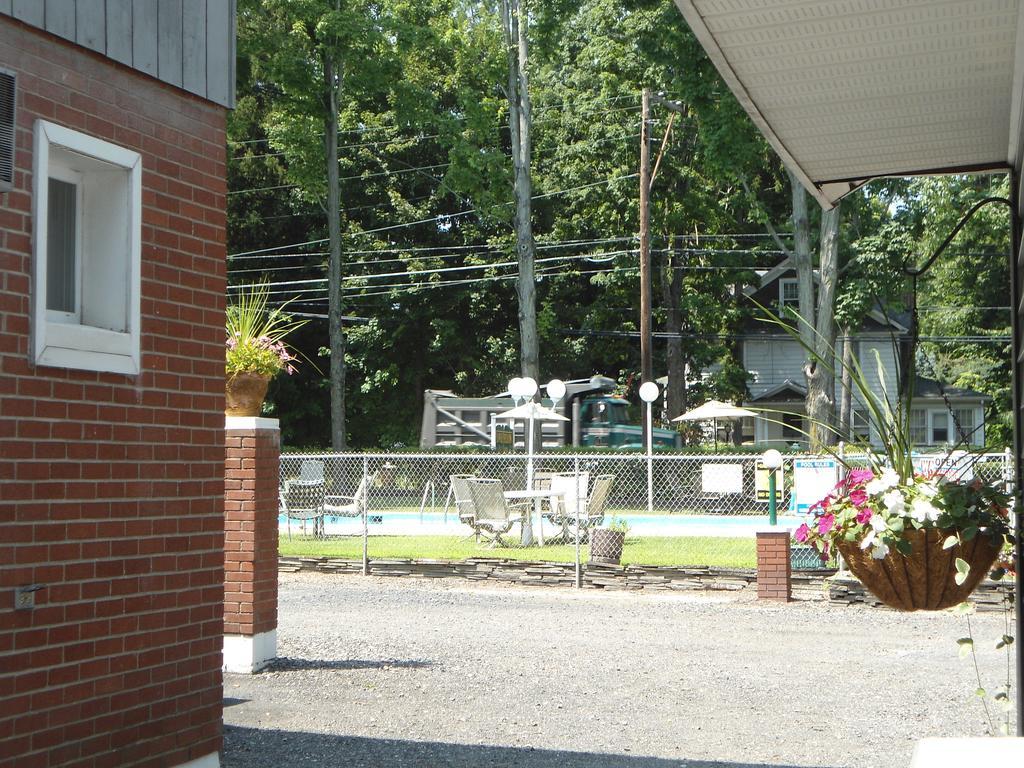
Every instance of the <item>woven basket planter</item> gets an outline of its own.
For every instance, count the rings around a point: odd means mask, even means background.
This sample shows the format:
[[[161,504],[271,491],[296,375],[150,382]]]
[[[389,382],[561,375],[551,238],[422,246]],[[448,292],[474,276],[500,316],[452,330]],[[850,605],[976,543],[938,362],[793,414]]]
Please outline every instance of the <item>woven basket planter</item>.
[[[877,560],[872,557],[869,550],[862,550],[857,542],[839,542],[837,546],[853,574],[884,604],[902,611],[929,610],[941,610],[962,603],[988,573],[1000,551],[999,545],[983,535],[945,550],[941,544],[956,531],[950,529],[926,529],[906,531],[902,537],[911,544],[912,552],[905,557],[893,548],[885,558]],[[955,583],[957,557],[971,565],[967,579],[960,586]]]
[[[625,535],[623,531],[600,528],[596,528],[591,531],[590,538],[590,561],[603,564],[619,564],[623,551]]]
[[[225,412],[227,416],[251,417],[260,415],[263,402],[266,396],[270,379],[268,375],[249,373],[239,373],[226,379],[226,399]]]

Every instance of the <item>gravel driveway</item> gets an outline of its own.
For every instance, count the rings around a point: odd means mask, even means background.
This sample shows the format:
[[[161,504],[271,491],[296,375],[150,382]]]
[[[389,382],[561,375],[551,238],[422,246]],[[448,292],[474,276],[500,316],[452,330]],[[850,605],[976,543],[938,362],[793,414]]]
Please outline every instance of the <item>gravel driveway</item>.
[[[277,662],[263,674],[225,676],[225,767],[311,766],[653,768],[742,768],[746,766],[907,767],[917,737],[945,735],[982,735],[986,731],[972,664],[957,657],[956,639],[966,633],[964,619],[947,613],[906,615],[862,607],[834,607],[825,603],[761,604],[745,593],[626,593],[420,580],[299,573],[281,575]],[[994,688],[1006,676],[1006,655],[991,648],[1004,629],[1001,613],[973,617],[985,685]]]

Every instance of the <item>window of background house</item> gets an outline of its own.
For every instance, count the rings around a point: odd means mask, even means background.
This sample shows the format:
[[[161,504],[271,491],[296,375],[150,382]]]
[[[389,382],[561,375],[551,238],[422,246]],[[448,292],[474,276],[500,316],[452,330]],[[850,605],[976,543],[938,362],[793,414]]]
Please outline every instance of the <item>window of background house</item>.
[[[783,424],[782,431],[783,440],[803,440],[807,437],[803,433],[803,418],[799,414],[787,413],[782,413],[782,420]]]
[[[779,306],[780,312],[791,306],[795,310],[799,310],[799,284],[797,279],[793,278],[785,278],[779,280]]]
[[[960,431],[969,444],[974,444],[979,436],[975,434],[978,425],[976,419],[976,410],[973,408],[954,408],[953,412],[956,423],[959,425],[960,432],[956,431],[956,427],[954,427],[953,440],[959,442],[961,438]]]
[[[910,415],[910,437],[913,444],[918,445],[924,445],[928,443],[927,426],[927,412],[923,409],[916,408],[911,410]]]
[[[139,153],[40,119],[35,126],[34,179],[34,275],[33,350],[36,364],[131,374],[140,371],[141,221],[141,158]]]
[[[949,425],[949,417],[947,411],[932,411],[930,415],[932,442],[936,444],[944,443],[948,442],[950,438]]]
[[[865,442],[870,442],[871,436],[870,423],[866,411],[857,409],[853,409],[851,416],[851,433],[854,440]]]

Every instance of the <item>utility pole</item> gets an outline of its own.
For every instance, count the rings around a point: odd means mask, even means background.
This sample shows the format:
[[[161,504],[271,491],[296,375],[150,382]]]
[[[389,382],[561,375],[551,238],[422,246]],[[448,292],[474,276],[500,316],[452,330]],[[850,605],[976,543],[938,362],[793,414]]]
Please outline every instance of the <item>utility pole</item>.
[[[652,287],[650,253],[650,195],[652,179],[650,159],[651,140],[650,115],[652,102],[659,104],[675,114],[682,114],[684,110],[681,102],[668,100],[659,94],[653,94],[648,87],[642,90],[642,111],[640,168],[639,229],[640,312],[641,362],[641,383],[653,380],[651,324],[652,315],[651,298]],[[665,149],[672,124],[671,119],[665,132],[658,157],[658,165]]]
[[[644,88],[642,92],[642,104],[640,146],[639,251],[640,299],[641,373],[641,384],[653,380],[651,325],[651,316],[650,232],[650,112],[651,94],[650,89]]]

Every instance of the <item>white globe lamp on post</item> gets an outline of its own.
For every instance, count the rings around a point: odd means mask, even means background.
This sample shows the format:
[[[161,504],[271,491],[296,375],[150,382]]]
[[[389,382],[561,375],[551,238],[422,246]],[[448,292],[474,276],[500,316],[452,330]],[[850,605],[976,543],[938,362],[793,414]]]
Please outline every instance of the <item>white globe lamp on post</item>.
[[[781,453],[775,449],[768,449],[762,456],[762,464],[767,469],[768,473],[769,515],[769,525],[774,526],[777,524],[776,475],[776,471],[782,467],[783,463],[783,458]]]
[[[640,385],[639,392],[640,397],[646,405],[645,438],[647,457],[647,479],[648,501],[648,514],[653,513],[653,461],[652,457],[653,447],[653,420],[652,416],[653,404],[658,398],[660,394],[659,386],[654,382],[648,381]]]

